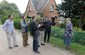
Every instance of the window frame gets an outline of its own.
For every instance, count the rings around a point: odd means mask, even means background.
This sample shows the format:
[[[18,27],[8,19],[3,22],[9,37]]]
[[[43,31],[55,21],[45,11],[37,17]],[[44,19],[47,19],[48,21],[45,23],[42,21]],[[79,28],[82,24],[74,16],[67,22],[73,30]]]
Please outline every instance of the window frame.
[[[52,5],[50,5],[50,12],[54,12],[54,6]]]

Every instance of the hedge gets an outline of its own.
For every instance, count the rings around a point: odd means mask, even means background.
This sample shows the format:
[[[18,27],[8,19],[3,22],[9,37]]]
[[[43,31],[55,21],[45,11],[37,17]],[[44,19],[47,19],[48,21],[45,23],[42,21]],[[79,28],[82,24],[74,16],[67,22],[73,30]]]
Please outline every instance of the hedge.
[[[84,45],[85,45],[85,31],[82,30],[76,27],[72,30],[75,30],[73,32],[74,34],[72,40],[72,42],[77,43]],[[60,29],[59,27],[52,27],[52,31],[51,36],[53,36],[57,38],[63,39],[64,33],[64,29]]]
[[[14,18],[14,27],[17,29],[21,29],[20,22],[20,18]],[[5,15],[4,18],[3,16],[1,20],[2,24],[4,24],[4,22],[8,19]]]

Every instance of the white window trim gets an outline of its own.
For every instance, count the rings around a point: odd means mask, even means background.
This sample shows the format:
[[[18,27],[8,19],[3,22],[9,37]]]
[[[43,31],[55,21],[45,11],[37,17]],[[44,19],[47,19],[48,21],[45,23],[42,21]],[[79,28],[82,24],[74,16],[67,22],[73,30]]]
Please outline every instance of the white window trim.
[[[50,12],[54,12],[54,6],[52,4],[50,7]]]

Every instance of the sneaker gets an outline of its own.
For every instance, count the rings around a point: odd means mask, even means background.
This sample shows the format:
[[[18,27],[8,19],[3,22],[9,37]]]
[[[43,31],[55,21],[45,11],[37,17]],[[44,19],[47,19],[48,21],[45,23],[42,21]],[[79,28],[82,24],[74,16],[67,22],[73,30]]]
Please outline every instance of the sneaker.
[[[25,44],[28,46],[30,44]]]
[[[27,47],[25,46],[27,45],[23,46],[23,47]]]
[[[41,45],[46,45],[42,43]]]
[[[39,51],[35,51],[33,52],[40,53]]]

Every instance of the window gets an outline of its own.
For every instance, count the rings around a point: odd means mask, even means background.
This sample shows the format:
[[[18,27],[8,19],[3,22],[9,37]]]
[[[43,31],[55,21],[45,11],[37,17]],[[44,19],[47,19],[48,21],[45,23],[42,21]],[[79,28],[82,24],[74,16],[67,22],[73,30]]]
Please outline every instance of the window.
[[[50,11],[53,12],[54,10],[54,6],[52,4],[50,7]]]
[[[29,12],[31,12],[31,6],[29,6]]]

